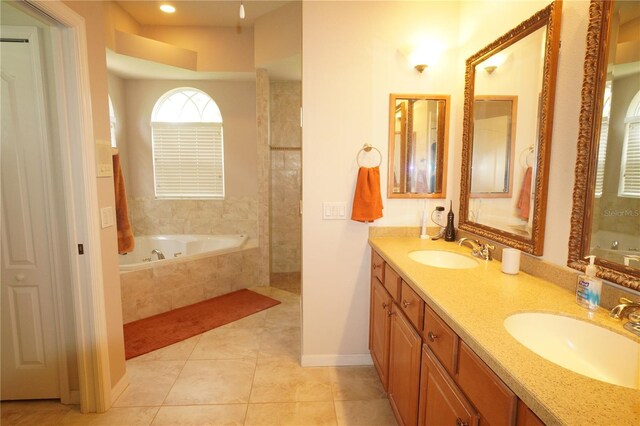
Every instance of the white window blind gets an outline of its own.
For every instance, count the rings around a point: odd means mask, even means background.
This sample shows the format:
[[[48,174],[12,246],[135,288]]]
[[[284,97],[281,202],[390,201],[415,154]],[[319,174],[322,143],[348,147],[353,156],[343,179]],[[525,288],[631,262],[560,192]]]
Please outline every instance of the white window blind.
[[[223,134],[222,123],[152,123],[154,168],[156,197],[161,198],[224,198],[224,175]]]
[[[627,121],[621,166],[621,174],[619,191],[619,195],[625,197],[640,197],[640,117],[633,117]]]
[[[596,170],[595,195],[598,198],[602,196],[603,191],[607,146],[609,125],[608,121],[609,117],[603,117],[601,125]]]

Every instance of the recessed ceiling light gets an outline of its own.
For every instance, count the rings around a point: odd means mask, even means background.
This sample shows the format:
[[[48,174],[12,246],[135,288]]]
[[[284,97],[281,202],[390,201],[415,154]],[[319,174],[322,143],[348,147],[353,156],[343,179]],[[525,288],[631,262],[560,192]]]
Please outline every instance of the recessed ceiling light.
[[[176,9],[175,8],[174,6],[167,4],[163,4],[160,6],[160,10],[166,13],[174,13]]]

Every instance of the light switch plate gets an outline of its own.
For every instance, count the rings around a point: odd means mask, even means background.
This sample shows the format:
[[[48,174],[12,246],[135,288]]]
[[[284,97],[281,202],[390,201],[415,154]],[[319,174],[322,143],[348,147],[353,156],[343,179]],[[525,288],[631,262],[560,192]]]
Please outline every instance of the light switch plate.
[[[110,207],[105,207],[100,209],[101,219],[101,226],[103,229],[114,225],[114,214],[113,207],[109,206]]]
[[[346,202],[323,202],[323,220],[347,220],[347,207]]]

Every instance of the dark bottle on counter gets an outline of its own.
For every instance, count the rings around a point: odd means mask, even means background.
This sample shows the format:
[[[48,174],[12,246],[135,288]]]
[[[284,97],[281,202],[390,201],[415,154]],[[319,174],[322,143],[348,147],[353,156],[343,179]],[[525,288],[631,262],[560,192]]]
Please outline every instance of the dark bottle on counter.
[[[450,209],[447,215],[447,224],[445,229],[444,238],[445,241],[452,242],[456,240],[456,233],[454,225],[454,214],[452,210],[452,200],[450,203]]]

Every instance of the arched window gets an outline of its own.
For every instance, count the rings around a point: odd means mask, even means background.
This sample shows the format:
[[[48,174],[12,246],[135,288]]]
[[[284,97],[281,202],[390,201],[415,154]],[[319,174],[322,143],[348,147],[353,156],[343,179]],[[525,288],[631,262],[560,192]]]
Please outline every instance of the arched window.
[[[625,119],[625,130],[621,163],[619,188],[618,195],[622,197],[629,197],[640,198],[640,91],[638,91],[630,103]]]
[[[117,146],[116,135],[116,118],[112,102],[110,96],[108,96],[108,102],[110,122],[110,130],[111,146],[114,148],[118,147]]]
[[[218,106],[209,95],[197,89],[184,87],[172,90],[160,97],[153,110],[151,119],[155,192],[157,198],[181,198],[224,199],[224,169],[222,116]]]

